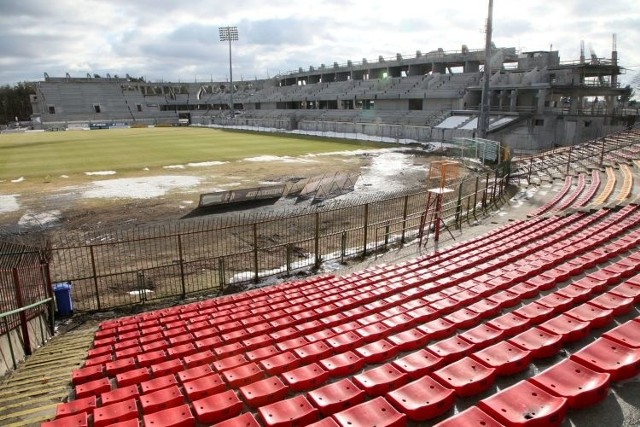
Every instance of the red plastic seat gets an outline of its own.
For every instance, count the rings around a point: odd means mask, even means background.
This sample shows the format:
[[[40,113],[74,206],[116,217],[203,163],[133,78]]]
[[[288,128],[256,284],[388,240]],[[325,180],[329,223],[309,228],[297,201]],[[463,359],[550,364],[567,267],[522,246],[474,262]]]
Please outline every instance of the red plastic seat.
[[[195,427],[195,420],[188,405],[184,404],[179,406],[163,410],[146,415],[143,418],[145,427]]]
[[[510,375],[520,372],[527,369],[532,360],[533,356],[531,351],[523,349],[507,341],[502,341],[482,350],[477,351],[471,354],[470,357],[489,367],[496,369],[496,374],[501,376]]]
[[[561,314],[539,325],[539,328],[551,333],[557,334],[563,336],[563,342],[567,343],[574,342],[587,337],[590,331],[590,324],[587,322],[580,321],[564,314]]]
[[[539,304],[536,302],[532,302],[511,312],[512,313],[528,319],[530,320],[532,325],[541,323],[549,319],[553,316],[554,310],[550,307]]]
[[[388,337],[387,340],[391,343],[397,347],[398,351],[412,350],[423,347],[425,345],[429,342],[429,337],[422,332],[416,328],[412,328],[395,334]]]
[[[581,364],[570,359],[566,359],[541,373],[530,378],[530,381],[542,388],[551,394],[567,398],[567,403],[570,408],[584,408],[595,404],[605,398],[609,387],[610,377],[609,373],[600,373],[592,370]]]
[[[94,427],[103,427],[110,426],[118,422],[120,422],[138,418],[138,412],[136,398],[100,407],[94,409],[93,414],[93,423]]]
[[[435,425],[434,427],[505,427],[505,425],[499,422],[483,411],[476,406],[472,406],[467,409]]]
[[[502,339],[504,331],[487,324],[481,324],[460,334],[459,337],[473,344],[475,349],[478,349],[486,347],[495,343]]]
[[[629,298],[633,298],[635,304],[640,303],[640,285],[635,285],[630,281],[626,281],[615,287],[610,290],[611,293],[617,295],[621,297]]]
[[[475,345],[457,336],[454,336],[430,345],[426,348],[441,357],[445,359],[445,363],[449,363],[469,354],[475,349]]]
[[[429,340],[436,340],[447,337],[455,332],[456,328],[455,324],[446,320],[442,318],[438,318],[418,326],[416,328],[427,336]]]
[[[197,400],[213,394],[219,393],[227,389],[226,385],[219,374],[213,373],[196,379],[184,382],[183,385],[184,391],[190,401]]]
[[[554,396],[528,381],[520,381],[515,385],[505,389],[485,399],[479,401],[477,405],[480,409],[499,421],[510,426],[558,426],[562,423],[568,407],[566,398]]]
[[[603,336],[609,339],[633,348],[640,348],[640,323],[635,321],[629,321],[603,334]]]
[[[486,322],[486,325],[491,326],[497,329],[504,331],[504,336],[513,336],[527,330],[531,327],[531,319],[526,318],[510,312]]]
[[[140,383],[141,393],[143,394],[155,391],[172,386],[172,385],[177,384],[176,378],[173,374],[169,374],[164,376],[145,381]]]
[[[91,381],[97,380],[105,377],[104,371],[104,367],[101,365],[95,365],[77,369],[72,371],[72,382],[73,386],[85,383]]]
[[[609,309],[613,311],[613,315],[616,316],[622,315],[628,313],[634,306],[634,298],[628,297],[622,297],[610,292],[606,292],[591,300],[590,299],[590,304],[597,306],[605,310]]]
[[[571,355],[571,359],[582,364],[595,371],[609,373],[612,381],[617,381],[629,378],[637,375],[640,371],[640,349],[627,346],[607,338],[599,338],[581,350]]]
[[[324,386],[311,391],[308,394],[309,401],[317,408],[323,416],[328,416],[340,411],[361,403],[365,400],[365,392],[357,387],[351,380],[346,378],[341,380]]]
[[[136,368],[136,363],[134,357],[126,357],[128,358],[114,360],[113,362],[109,362],[105,364],[105,369],[108,376],[114,376],[120,373],[131,370]]]
[[[149,367],[155,364],[157,364],[167,360],[167,355],[165,350],[157,350],[153,351],[147,352],[137,355],[136,358],[138,366],[143,367]]]
[[[174,374],[183,370],[184,368],[181,359],[172,359],[160,363],[151,365],[151,370],[155,378],[171,374]]]
[[[85,412],[88,416],[96,407],[96,396],[89,396],[89,397],[78,399],[63,403],[59,403],[56,407],[56,419]]]
[[[592,293],[591,289],[586,288],[573,284],[571,284],[555,292],[558,293],[557,294],[567,298],[572,299],[576,303],[583,303],[587,301]]]
[[[461,397],[468,397],[479,393],[487,389],[494,383],[496,375],[496,369],[488,367],[481,363],[469,357],[465,357],[455,362],[450,364],[432,373],[432,376],[448,388],[454,389],[457,395]]]
[[[241,396],[250,407],[257,408],[284,399],[287,394],[289,389],[278,376],[275,376],[260,380],[244,386],[239,389]]]
[[[206,364],[200,365],[182,371],[177,374],[179,381],[183,384],[190,381],[212,374],[213,372],[210,366]]]
[[[228,343],[214,348],[213,352],[218,359],[222,359],[228,357],[237,355],[247,350],[242,342],[234,342],[232,343]],[[222,342],[226,342],[224,339],[224,337]]]
[[[242,410],[243,404],[236,394],[233,390],[229,390],[215,394],[193,401],[192,404],[196,419],[201,423],[211,424],[223,421],[232,417],[239,415]]]
[[[75,387],[75,393],[76,399],[79,399],[107,392],[111,390],[111,384],[108,378],[99,379],[80,384]]]
[[[422,421],[437,417],[448,411],[453,405],[455,401],[455,391],[444,386],[429,376],[426,375],[418,379],[387,393],[386,398],[397,410],[407,415],[410,420],[415,421]]]
[[[589,323],[591,328],[601,328],[613,321],[613,310],[602,308],[587,302],[571,309],[564,313],[566,315],[580,321]]]
[[[329,373],[316,363],[302,366],[286,372],[282,373],[283,382],[295,391],[307,390],[323,383],[328,379]]]
[[[259,364],[263,369],[271,375],[275,375],[292,369],[296,367],[300,366],[301,361],[290,351],[288,351],[279,353],[267,358],[260,361]]]
[[[101,400],[102,407],[103,406],[139,397],[139,393],[137,385],[129,385],[131,386],[117,388],[108,392],[100,394]]]
[[[260,425],[252,413],[246,412],[237,416],[213,425],[213,427],[260,427]]]
[[[353,379],[355,384],[366,392],[370,396],[380,396],[391,390],[399,387],[407,382],[408,378],[407,374],[399,370],[392,364],[388,363],[366,370],[361,373],[354,376]]]
[[[352,331],[346,331],[337,334],[327,340],[327,344],[337,352],[342,352],[348,350],[352,350],[356,347],[364,343],[363,337],[359,335]]]
[[[140,397],[140,401],[143,413],[148,414],[180,405],[184,403],[184,398],[180,390],[177,385],[173,385],[173,386],[150,393],[145,394]]]
[[[294,397],[269,404],[258,408],[258,412],[265,426],[276,427],[286,427],[294,425],[300,426],[309,424],[317,420],[319,411],[302,395],[298,395]]]
[[[87,414],[83,412],[76,414],[57,419],[52,421],[44,422],[39,426],[42,427],[88,427],[88,421]]]
[[[301,363],[305,363],[316,362],[321,359],[327,357],[333,353],[333,349],[326,344],[325,342],[321,341],[315,341],[298,348],[294,349],[293,352],[301,361]]]
[[[378,363],[392,358],[398,352],[398,348],[385,339],[380,339],[380,340],[364,345],[355,349],[354,352],[365,360],[366,363]]]
[[[255,362],[265,359],[274,355],[280,352],[274,345],[268,345],[256,348],[245,353],[245,357],[250,361]]]
[[[357,335],[361,336],[365,342],[372,342],[377,340],[389,334],[390,330],[381,322],[377,322],[355,329],[354,331]]]
[[[378,397],[350,408],[334,414],[333,417],[341,427],[402,427],[407,425],[406,415],[397,411],[391,404],[381,397]]]
[[[544,358],[549,357],[559,352],[562,347],[562,336],[558,334],[548,332],[537,327],[535,327],[508,340],[511,343],[525,350],[531,351],[533,358]]]
[[[417,379],[439,368],[445,364],[444,358],[435,354],[432,352],[422,348],[421,350],[415,351],[393,361],[392,364],[398,368],[401,371],[407,374],[410,379]]]
[[[126,386],[138,384],[144,381],[151,379],[151,374],[148,367],[130,370],[116,375],[116,382],[118,387],[126,387]]]
[[[221,374],[231,388],[237,388],[250,383],[264,378],[264,373],[260,367],[255,362],[251,362],[225,371]]]
[[[329,376],[338,377],[354,373],[362,369],[365,363],[364,359],[351,351],[347,351],[318,361],[319,365],[328,372]]]
[[[217,372],[222,372],[229,369],[232,369],[238,366],[248,363],[247,359],[243,355],[239,354],[239,355],[225,357],[214,362],[213,365]]]

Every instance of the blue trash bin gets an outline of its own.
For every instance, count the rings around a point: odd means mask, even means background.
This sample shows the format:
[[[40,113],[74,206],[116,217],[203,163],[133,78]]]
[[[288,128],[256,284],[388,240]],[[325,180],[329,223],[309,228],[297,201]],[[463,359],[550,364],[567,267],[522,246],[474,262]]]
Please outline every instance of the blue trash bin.
[[[68,316],[73,314],[73,310],[71,296],[71,282],[54,283],[53,290],[55,297],[57,309],[60,316]]]

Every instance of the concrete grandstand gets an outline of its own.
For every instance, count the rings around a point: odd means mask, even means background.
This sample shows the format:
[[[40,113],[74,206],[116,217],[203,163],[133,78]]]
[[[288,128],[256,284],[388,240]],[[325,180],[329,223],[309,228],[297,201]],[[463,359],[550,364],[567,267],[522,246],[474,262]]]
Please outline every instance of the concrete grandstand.
[[[635,117],[626,114],[620,99],[630,94],[630,88],[620,88],[618,77],[623,71],[617,60],[617,52],[613,51],[611,59],[581,57],[573,62],[561,62],[557,51],[516,52],[516,48],[494,48],[488,61],[484,50],[470,50],[465,45],[460,51],[450,52],[438,50],[378,59],[302,68],[269,79],[235,82],[232,89],[228,82],[148,82],[141,78],[89,75],[83,78],[45,76],[44,80],[37,83],[37,92],[32,98],[34,129],[102,128],[116,126],[155,125],[233,125],[264,127],[286,130],[324,131],[384,136],[421,141],[447,141],[457,137],[475,137],[481,100],[484,70],[488,62],[491,71],[490,86],[491,111],[489,131],[490,138],[507,144],[517,153],[531,153],[559,146],[570,145],[614,132],[632,124]],[[234,118],[230,115],[229,96],[231,90],[234,98]]]

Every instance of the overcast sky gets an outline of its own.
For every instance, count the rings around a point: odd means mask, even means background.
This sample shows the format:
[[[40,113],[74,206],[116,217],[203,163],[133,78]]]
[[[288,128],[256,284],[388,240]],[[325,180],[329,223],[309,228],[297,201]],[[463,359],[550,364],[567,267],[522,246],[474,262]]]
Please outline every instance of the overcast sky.
[[[0,0],[0,84],[13,84],[20,81],[42,80],[44,71],[51,76],[84,76],[88,73],[143,76],[149,81],[224,81],[228,79],[228,43],[219,41],[218,27],[230,25],[238,27],[239,40],[233,43],[233,80],[264,78],[311,65],[342,63],[348,61],[377,60],[378,56],[415,55],[416,49],[425,52],[436,49],[459,50],[464,43],[471,49],[483,49],[488,0],[415,1],[369,0]],[[494,0],[494,43],[500,47],[514,47],[520,50],[560,50],[561,61],[578,60],[582,39],[588,56],[591,47],[599,57],[611,58],[612,36],[616,32],[620,64],[630,69],[622,80],[625,84],[640,72],[640,0]]]

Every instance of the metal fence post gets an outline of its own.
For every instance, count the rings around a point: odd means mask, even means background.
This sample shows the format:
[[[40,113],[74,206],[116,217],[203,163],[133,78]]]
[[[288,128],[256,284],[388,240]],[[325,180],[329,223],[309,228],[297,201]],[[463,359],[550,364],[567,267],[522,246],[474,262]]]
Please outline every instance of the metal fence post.
[[[218,258],[218,269],[219,281],[221,289],[222,292],[226,283],[225,266],[223,257]]]
[[[346,255],[347,236],[347,232],[345,231],[342,232],[341,241],[341,263],[344,263],[344,259]]]
[[[456,211],[455,222],[458,229],[461,229],[461,225],[462,205],[462,191],[464,182],[464,178],[460,183],[459,185],[458,194],[458,199],[456,205]]]
[[[23,347],[26,355],[31,355],[32,351],[27,321],[26,312],[22,310],[19,315],[20,319],[21,326],[23,339]],[[18,271],[17,267],[12,270],[16,296],[16,302],[19,308],[23,308],[24,304]],[[8,334],[9,338],[10,340],[10,334]]]
[[[388,244],[390,231],[390,226],[389,221],[386,221],[385,226],[384,246],[385,250],[386,249]]]
[[[320,243],[319,245],[320,235],[320,216],[319,212],[315,212],[315,220],[314,251],[315,253],[314,268],[319,268],[321,264]]]
[[[403,213],[402,221],[401,240],[401,244],[405,244],[406,226],[408,211],[408,200],[409,196],[407,194],[404,198]]]
[[[254,249],[253,253],[254,273],[254,282],[257,283],[259,282],[259,272],[258,267],[259,269],[258,256],[258,240],[257,223],[253,223],[253,243]]]
[[[477,198],[479,187],[479,176],[476,176],[475,189],[474,193],[473,206],[473,213],[474,219],[478,220],[477,219],[476,213],[477,203]]]
[[[290,276],[291,272],[292,252],[292,243],[291,245],[290,243],[286,245],[286,272],[287,276]]]
[[[363,239],[363,257],[367,255],[367,251],[368,229],[369,203],[364,204],[364,218]]]
[[[184,299],[186,296],[186,287],[184,267],[183,250],[182,243],[181,234],[177,235],[178,242],[179,260],[180,272],[181,282],[182,298]]]
[[[97,272],[96,261],[95,263],[94,246],[92,245],[89,246],[90,252],[91,264],[92,268],[92,272],[97,304],[97,309],[100,310],[101,308],[100,295],[98,283]]]

